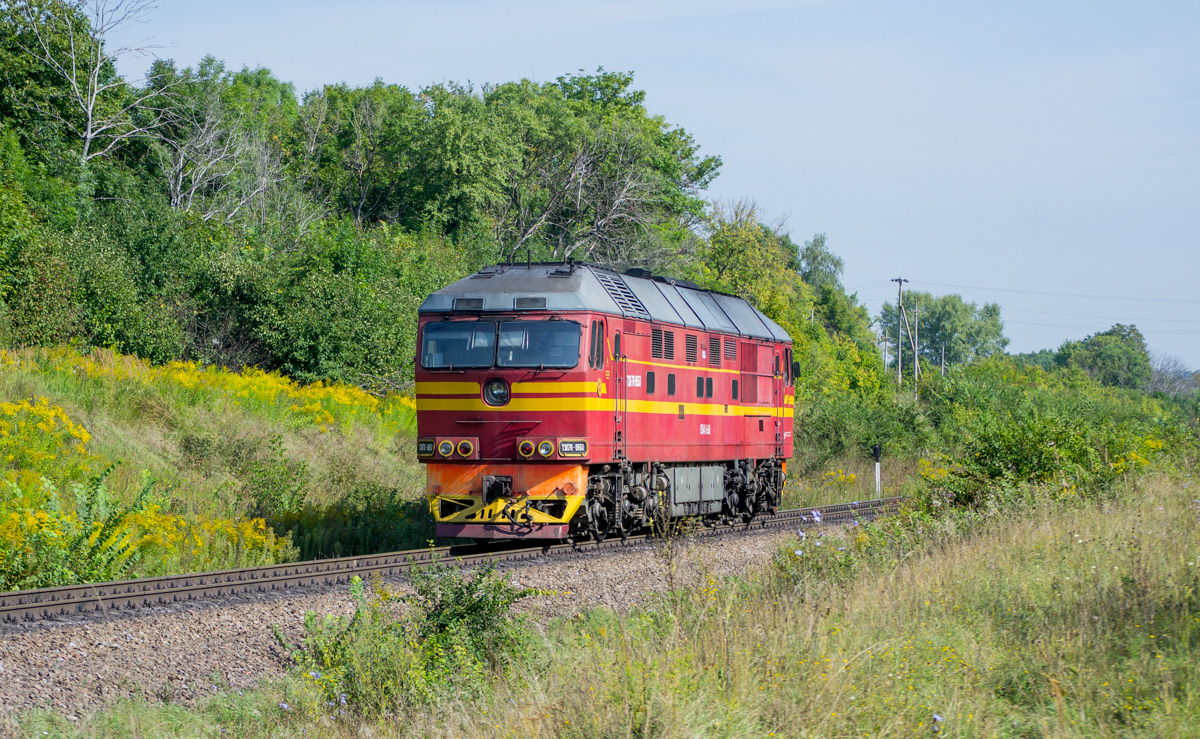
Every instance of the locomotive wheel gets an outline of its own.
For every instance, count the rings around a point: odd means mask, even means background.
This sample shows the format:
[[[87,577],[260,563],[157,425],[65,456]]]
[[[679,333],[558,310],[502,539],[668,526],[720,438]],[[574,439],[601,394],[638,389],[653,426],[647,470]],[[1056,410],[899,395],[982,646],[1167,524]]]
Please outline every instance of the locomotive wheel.
[[[590,520],[590,527],[593,538],[598,542],[602,542],[605,538],[609,528],[609,515],[606,507],[597,501],[592,504]]]

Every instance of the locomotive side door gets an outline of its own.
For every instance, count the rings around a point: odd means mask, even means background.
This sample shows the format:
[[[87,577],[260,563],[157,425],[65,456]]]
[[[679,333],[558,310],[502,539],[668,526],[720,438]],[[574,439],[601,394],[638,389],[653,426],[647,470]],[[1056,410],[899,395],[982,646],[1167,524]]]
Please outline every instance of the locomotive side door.
[[[614,391],[614,458],[621,459],[626,457],[627,447],[627,408],[628,396],[627,357],[623,351],[622,342],[622,335],[620,331],[615,331],[613,337]]]
[[[772,378],[772,413],[774,425],[774,439],[775,453],[778,457],[783,455],[783,440],[785,403],[783,362],[780,349],[776,347],[774,351]]]

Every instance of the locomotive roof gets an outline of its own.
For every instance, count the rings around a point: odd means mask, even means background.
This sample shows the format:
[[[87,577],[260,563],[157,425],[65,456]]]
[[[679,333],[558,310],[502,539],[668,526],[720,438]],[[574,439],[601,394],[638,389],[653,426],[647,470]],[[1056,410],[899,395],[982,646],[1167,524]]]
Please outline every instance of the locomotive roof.
[[[624,274],[597,265],[576,263],[500,264],[481,270],[430,295],[419,308],[419,313],[470,312],[511,312],[515,310],[592,311],[630,318],[678,325],[699,330],[739,334],[747,337],[790,342],[790,337],[780,326],[741,298],[703,289],[689,282],[651,275],[643,270],[631,270]]]

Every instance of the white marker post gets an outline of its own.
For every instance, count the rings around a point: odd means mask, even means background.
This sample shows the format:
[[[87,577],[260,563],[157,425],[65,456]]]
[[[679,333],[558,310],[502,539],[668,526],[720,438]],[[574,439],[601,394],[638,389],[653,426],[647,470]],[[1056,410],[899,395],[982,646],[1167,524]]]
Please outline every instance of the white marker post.
[[[875,461],[875,493],[877,498],[881,497],[881,468],[880,464],[881,456],[881,445],[875,444],[872,448]]]

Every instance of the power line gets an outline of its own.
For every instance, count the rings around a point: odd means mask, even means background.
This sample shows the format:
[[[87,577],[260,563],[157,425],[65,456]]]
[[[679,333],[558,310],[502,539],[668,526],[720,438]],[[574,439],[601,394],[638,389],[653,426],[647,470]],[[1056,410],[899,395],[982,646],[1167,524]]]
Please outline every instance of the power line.
[[[864,289],[870,287],[874,287],[889,284],[887,283],[891,281],[884,281],[880,282],[876,282],[863,285],[851,288],[849,292],[855,293],[859,290]]]
[[[1087,299],[1115,300],[1139,302],[1177,303],[1200,304],[1200,299],[1158,298],[1063,293],[1040,291],[949,284],[945,283],[923,282],[914,282],[913,284],[919,285],[990,291],[1011,293]]]
[[[1045,327],[1063,328],[1087,330],[1096,330],[1094,325],[1090,326],[1085,326],[1032,322],[1003,319],[1005,324],[1014,324]],[[1142,329],[1137,329],[1144,334],[1177,335],[1200,335],[1200,329],[1196,330],[1174,329]]]
[[[1177,319],[1173,318],[1169,319],[1157,318],[1138,318],[1073,314],[1010,308],[1003,308],[1004,312],[1026,313],[1040,315],[1047,315],[1064,317],[1098,319],[1099,320],[1111,320],[1129,322],[1159,322],[1182,323],[1200,323],[1200,319]]]

